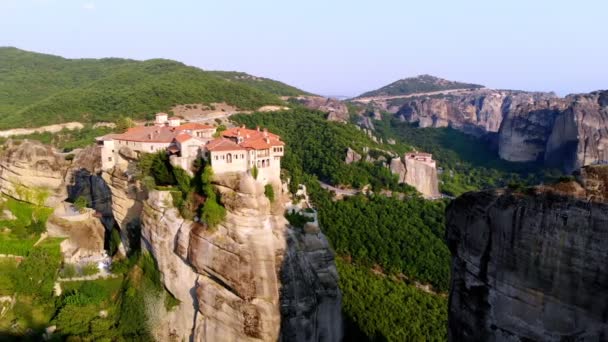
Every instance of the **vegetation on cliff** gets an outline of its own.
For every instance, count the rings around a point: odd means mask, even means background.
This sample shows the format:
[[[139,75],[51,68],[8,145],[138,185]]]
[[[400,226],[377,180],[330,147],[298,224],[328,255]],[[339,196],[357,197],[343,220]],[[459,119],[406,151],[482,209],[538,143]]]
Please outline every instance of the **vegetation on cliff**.
[[[173,200],[173,206],[179,210],[182,217],[192,219],[197,216],[205,223],[212,228],[222,221],[226,214],[225,209],[221,204],[221,200],[212,185],[213,175],[213,170],[201,160],[194,167],[194,177],[190,176],[185,170],[171,165],[167,154],[162,152],[141,155],[137,165],[140,171],[140,177],[148,189],[170,190]]]

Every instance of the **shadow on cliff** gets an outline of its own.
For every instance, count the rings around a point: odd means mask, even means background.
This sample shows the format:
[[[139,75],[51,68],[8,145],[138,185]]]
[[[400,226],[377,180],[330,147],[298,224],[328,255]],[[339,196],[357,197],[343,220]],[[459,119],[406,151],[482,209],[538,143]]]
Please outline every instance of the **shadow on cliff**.
[[[420,128],[415,124],[400,122],[396,119],[392,119],[389,123],[377,123],[377,128],[381,131],[391,131],[405,143],[418,147],[422,150],[433,153],[436,159],[440,160],[444,167],[454,167],[463,162],[468,163],[475,167],[481,167],[519,173],[525,173],[537,170],[542,166],[540,162],[526,162],[518,163],[502,160],[498,155],[498,133],[488,133],[478,137],[472,136],[449,127],[441,128]]]
[[[286,248],[279,272],[279,279],[281,284],[279,296],[281,318],[280,341],[319,341],[323,342],[346,341],[370,341],[349,316],[345,319],[342,309],[342,296],[338,286],[337,271],[335,267],[335,257],[325,237],[320,231],[307,226],[305,229],[292,227],[285,232]],[[373,341],[386,341],[383,337]]]

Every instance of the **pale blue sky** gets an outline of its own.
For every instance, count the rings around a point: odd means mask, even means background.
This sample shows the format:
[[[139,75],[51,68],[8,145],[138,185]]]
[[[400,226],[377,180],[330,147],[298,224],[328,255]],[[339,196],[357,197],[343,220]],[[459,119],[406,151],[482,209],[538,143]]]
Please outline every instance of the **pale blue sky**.
[[[138,59],[169,58],[206,69],[237,70],[280,80],[312,92],[329,95],[353,95],[379,87],[400,78],[426,73],[450,79],[479,83],[495,88],[553,91],[562,94],[608,88],[608,0],[524,0],[498,1],[494,0],[344,1],[321,0],[295,1],[246,0],[184,1],[102,0],[0,0],[0,46],[8,46],[71,57],[124,57]]]

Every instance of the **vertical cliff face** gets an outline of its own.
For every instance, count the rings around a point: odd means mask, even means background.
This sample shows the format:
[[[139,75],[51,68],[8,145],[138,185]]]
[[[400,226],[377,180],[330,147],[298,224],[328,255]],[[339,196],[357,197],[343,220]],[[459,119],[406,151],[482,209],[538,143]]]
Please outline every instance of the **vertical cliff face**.
[[[548,139],[554,125],[555,119],[564,108],[564,104],[560,101],[538,101],[533,104],[521,105],[514,109],[507,112],[503,120],[499,131],[498,154],[502,159],[511,161],[522,162],[542,160],[545,152]]]
[[[569,172],[573,171],[583,166],[599,163],[608,163],[608,91],[579,95],[573,95],[568,98],[571,102],[568,108],[557,116],[555,123],[549,137],[545,159],[550,165],[564,165],[564,169]]]
[[[0,152],[0,192],[10,197],[29,202],[36,202],[35,195],[44,192],[47,196],[43,203],[36,203],[52,207],[59,205],[66,197],[65,180],[69,164],[63,157],[55,153],[52,148],[35,141],[8,141]]]
[[[283,215],[284,209],[279,200],[272,203],[265,197],[263,185],[246,174],[218,178],[215,185],[227,210],[226,219],[214,229],[181,218],[172,204],[169,192],[152,191],[144,202],[141,222],[144,245],[154,256],[158,263],[164,285],[181,303],[157,328],[155,334],[160,339],[174,337],[178,340],[191,338],[196,341],[244,340],[251,341],[275,341],[280,339],[294,341],[336,341],[342,337],[340,294],[337,284],[337,273],[332,253],[324,236],[319,232],[305,233],[289,227]]]
[[[391,161],[389,166],[392,173],[397,175],[400,183],[405,183],[414,187],[426,198],[434,198],[440,195],[438,187],[438,179],[435,161],[427,162],[419,161],[414,158],[408,158],[408,153],[402,158],[393,158]],[[431,158],[429,154],[429,159]]]
[[[405,103],[396,114],[402,117],[408,122],[417,123],[422,127],[445,127],[449,126],[471,134],[479,135],[487,133],[495,133],[499,132],[502,122],[506,114],[522,105],[532,104],[538,101],[557,99],[554,95],[545,93],[530,93],[485,89],[473,90],[442,97],[432,97],[412,100]]]
[[[600,341],[608,338],[608,294],[605,290],[608,286],[608,206],[607,199],[608,170],[605,166],[584,169],[581,184],[571,182],[550,187],[540,187],[523,194],[500,190],[465,194],[454,201],[447,209],[447,239],[452,256],[452,280],[449,304],[449,335],[451,341],[564,341]]]
[[[559,98],[552,94],[491,90],[487,88],[432,98],[413,99],[402,105],[397,115],[406,121],[418,123],[422,127],[450,127],[475,135],[483,135],[489,133],[498,133],[498,153],[502,159],[519,162],[544,161],[548,165],[563,168],[566,172],[571,172],[583,166],[608,161],[608,90]]]

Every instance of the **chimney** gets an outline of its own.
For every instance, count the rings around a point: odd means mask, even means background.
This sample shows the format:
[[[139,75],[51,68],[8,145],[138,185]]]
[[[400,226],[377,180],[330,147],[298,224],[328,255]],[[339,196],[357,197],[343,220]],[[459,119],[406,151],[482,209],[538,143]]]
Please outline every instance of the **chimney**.
[[[241,127],[243,129],[245,129],[246,128],[245,124],[242,124]]]
[[[263,132],[264,137],[268,137],[268,130],[269,129],[265,128],[264,127]]]
[[[260,130],[260,127],[258,126],[257,125],[256,129],[259,133]]]

